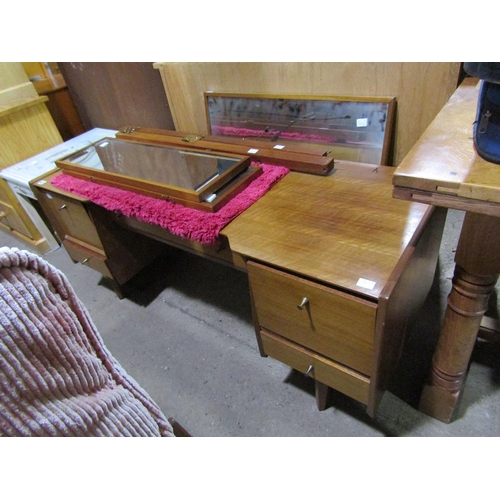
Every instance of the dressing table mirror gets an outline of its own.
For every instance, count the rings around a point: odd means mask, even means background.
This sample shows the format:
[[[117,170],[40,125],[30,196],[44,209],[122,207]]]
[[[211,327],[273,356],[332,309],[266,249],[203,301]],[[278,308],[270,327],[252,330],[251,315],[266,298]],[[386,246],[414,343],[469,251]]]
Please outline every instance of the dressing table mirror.
[[[250,165],[250,158],[239,155],[204,152],[186,147],[178,147],[125,141],[114,138],[106,138],[57,161],[56,165],[65,173],[76,177],[154,197],[173,201],[182,205],[207,211],[215,211],[239,191],[242,185],[246,185],[260,174],[261,168]]]
[[[312,148],[323,147],[325,155],[339,159],[381,165],[389,165],[390,161],[396,99],[392,97],[359,97],[283,96],[260,94],[247,94],[219,93],[210,91],[204,93],[207,124],[207,131],[222,141],[243,141],[250,138],[275,144],[276,148],[284,148],[294,144]]]

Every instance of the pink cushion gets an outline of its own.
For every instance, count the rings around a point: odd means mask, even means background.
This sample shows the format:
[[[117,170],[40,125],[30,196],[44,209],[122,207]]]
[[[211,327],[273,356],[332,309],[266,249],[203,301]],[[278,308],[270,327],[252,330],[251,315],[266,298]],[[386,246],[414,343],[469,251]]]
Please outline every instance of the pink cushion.
[[[6,436],[173,436],[172,427],[156,404],[134,379],[130,377],[106,348],[84,305],[79,300],[64,274],[35,254],[14,248],[2,247],[0,251],[0,434]]]

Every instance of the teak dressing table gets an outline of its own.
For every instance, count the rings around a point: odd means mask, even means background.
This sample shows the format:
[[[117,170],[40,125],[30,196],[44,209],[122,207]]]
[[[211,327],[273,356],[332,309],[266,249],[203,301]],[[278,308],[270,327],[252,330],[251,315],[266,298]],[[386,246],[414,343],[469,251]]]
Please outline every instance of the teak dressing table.
[[[444,422],[450,422],[454,416],[465,381],[473,348],[481,325],[485,325],[488,329],[495,330],[496,326],[484,316],[488,306],[488,299],[496,284],[500,270],[500,165],[490,163],[480,158],[475,151],[473,143],[473,123],[475,119],[479,89],[478,80],[469,78],[463,82],[396,170],[394,177],[394,197],[459,210],[466,212],[455,257],[456,268],[440,335],[433,359],[432,367],[420,401],[420,410]]]
[[[108,211],[87,200],[56,188],[49,181],[58,171],[30,183],[63,244],[75,262],[82,262],[111,278],[120,294],[132,275],[159,254],[154,243],[167,243],[248,273],[257,342],[262,356],[270,356],[315,379],[317,404],[319,409],[325,408],[328,389],[333,388],[365,404],[370,415],[374,415],[397,362],[406,330],[425,299],[433,281],[446,211],[419,203],[397,200],[392,197],[393,168],[345,161],[336,161],[334,170],[323,176],[291,171],[264,195],[223,229],[218,245],[204,245],[174,236],[160,227]]]

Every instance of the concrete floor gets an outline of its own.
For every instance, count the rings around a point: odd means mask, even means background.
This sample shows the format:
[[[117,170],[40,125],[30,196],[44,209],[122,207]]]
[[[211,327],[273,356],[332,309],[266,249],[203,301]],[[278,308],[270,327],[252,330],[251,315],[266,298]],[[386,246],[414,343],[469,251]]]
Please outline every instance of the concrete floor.
[[[435,281],[419,319],[408,334],[399,368],[390,390],[385,394],[375,419],[368,417],[364,406],[341,394],[331,391],[329,408],[321,413],[317,410],[311,380],[273,359],[259,357],[252,323],[247,276],[243,273],[178,250],[170,249],[135,280],[133,294],[122,300],[118,299],[105,279],[88,267],[73,264],[65,250],[61,248],[44,255],[45,259],[65,273],[89,311],[107,346],[124,367],[149,393],[168,417],[175,417],[193,436],[331,436],[500,436],[500,346],[478,340],[457,417],[451,424],[445,424],[421,413],[416,409],[423,381],[429,365],[450,288],[454,265],[453,258],[463,217],[463,212],[449,211]],[[30,249],[6,232],[0,232],[0,245]],[[498,307],[494,296],[492,312],[496,314]]]

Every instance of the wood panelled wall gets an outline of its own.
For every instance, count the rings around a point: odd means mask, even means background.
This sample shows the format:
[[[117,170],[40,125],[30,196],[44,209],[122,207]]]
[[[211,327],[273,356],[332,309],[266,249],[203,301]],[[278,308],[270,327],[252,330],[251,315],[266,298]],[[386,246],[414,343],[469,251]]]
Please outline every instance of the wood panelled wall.
[[[157,63],[153,66],[160,72],[176,130],[187,132],[207,133],[203,94],[207,90],[223,92],[342,96],[392,96],[397,98],[396,125],[393,164],[398,165],[452,94],[456,88],[460,71],[460,63],[441,62],[435,63],[407,63],[403,62],[383,63],[324,63],[320,62],[246,63],[194,63]]]

